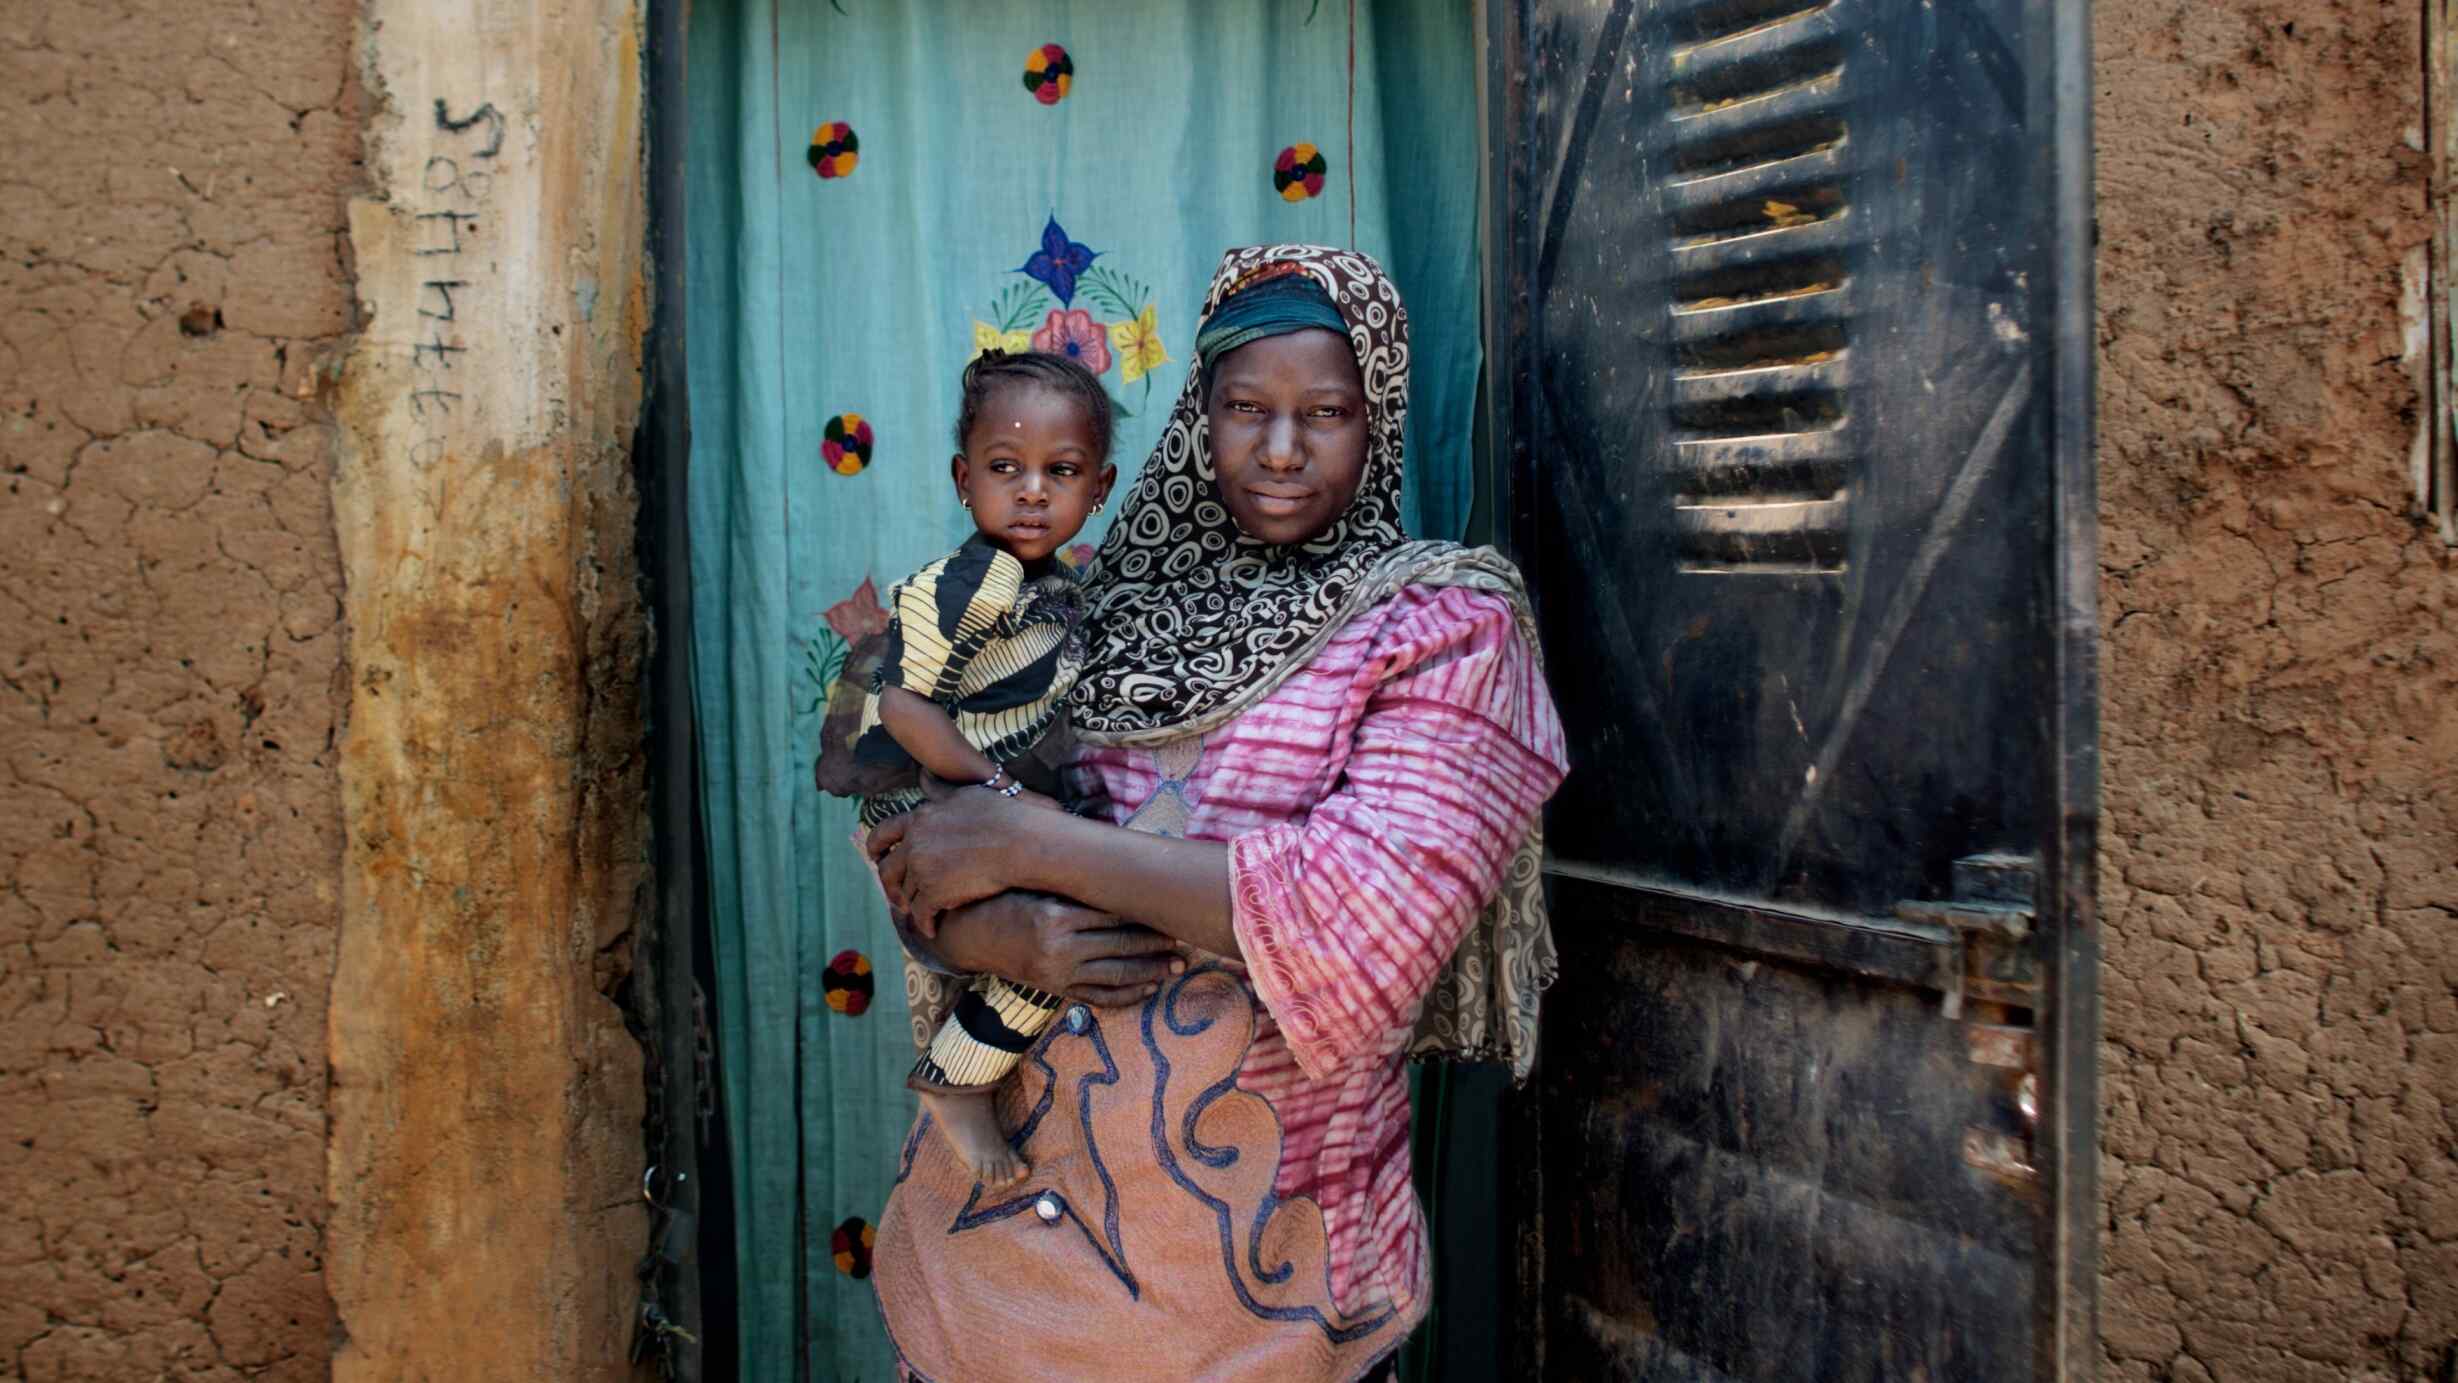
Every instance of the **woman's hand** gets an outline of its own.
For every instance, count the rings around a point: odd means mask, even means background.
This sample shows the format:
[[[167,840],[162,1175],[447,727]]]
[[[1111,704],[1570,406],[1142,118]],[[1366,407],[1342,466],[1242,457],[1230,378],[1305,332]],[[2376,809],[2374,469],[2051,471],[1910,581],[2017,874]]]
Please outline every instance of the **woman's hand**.
[[[891,903],[926,937],[934,937],[942,914],[1006,890],[1019,881],[1011,878],[1010,850],[1027,840],[1035,825],[1048,819],[1048,814],[989,792],[965,791],[878,824],[868,836],[867,847]]]
[[[1097,1006],[1118,1006],[1139,1002],[1184,965],[1171,940],[1160,933],[1048,895],[1009,892],[956,909],[944,916],[931,952],[943,965],[967,973],[988,973]]]
[[[907,929],[932,938],[944,914],[973,901],[1010,890],[1054,894],[1084,906],[1134,919],[1192,948],[1234,958],[1241,955],[1231,904],[1229,848],[1226,842],[1178,839],[1043,810],[975,788],[878,824],[867,836],[868,849],[892,908],[908,915]]]

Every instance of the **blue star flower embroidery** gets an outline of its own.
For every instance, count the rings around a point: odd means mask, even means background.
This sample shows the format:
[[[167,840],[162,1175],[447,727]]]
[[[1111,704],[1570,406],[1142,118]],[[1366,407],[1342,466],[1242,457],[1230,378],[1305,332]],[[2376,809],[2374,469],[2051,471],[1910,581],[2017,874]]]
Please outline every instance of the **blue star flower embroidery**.
[[[1098,254],[1085,245],[1071,240],[1053,217],[1048,220],[1042,239],[1042,247],[1018,271],[1046,285],[1063,305],[1071,306],[1079,275],[1090,266]]]

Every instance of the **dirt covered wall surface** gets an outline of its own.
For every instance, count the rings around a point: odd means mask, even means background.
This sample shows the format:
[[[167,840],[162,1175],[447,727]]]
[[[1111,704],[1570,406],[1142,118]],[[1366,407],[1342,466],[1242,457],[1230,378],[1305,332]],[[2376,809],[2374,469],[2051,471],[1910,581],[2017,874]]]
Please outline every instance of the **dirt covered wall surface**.
[[[359,178],[360,116],[350,75],[355,0],[205,0],[176,6],[10,3],[0,15],[0,478],[0,1094],[0,1378],[321,1378],[331,1330],[322,1272],[327,994],[334,961],[341,841],[335,741],[343,651],[326,414],[315,399],[318,363],[350,324],[343,200]]]
[[[2401,269],[2426,238],[2420,5],[2363,0],[2097,0],[2105,715],[2104,1347],[2121,1379],[2447,1379],[2458,1366],[2458,609],[2458,561],[2409,515],[2408,451],[2421,404],[2402,358]]]

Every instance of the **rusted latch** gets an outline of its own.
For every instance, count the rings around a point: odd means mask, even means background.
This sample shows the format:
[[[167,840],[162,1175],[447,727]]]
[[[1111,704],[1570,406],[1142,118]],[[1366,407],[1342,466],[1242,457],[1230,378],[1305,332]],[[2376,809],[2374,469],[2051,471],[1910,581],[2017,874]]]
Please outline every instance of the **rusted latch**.
[[[1952,865],[1953,897],[1942,901],[1909,901],[1896,904],[1897,917],[1943,927],[1952,932],[1957,964],[1943,977],[1946,1018],[1960,1019],[1967,999],[2026,1011],[2025,1024],[2039,1000],[2039,974],[2031,943],[2036,865],[2028,855],[1984,854],[1960,858]]]
[[[2025,1185],[2037,1180],[2031,1154],[2039,1107],[2039,1068],[2036,1020],[2042,985],[2033,943],[2036,865],[2030,856],[1983,853],[1954,862],[1950,900],[1899,902],[1898,917],[1947,929],[1953,940],[1943,987],[1942,1016],[1963,1022],[1970,1060],[1996,1074],[2004,1102],[1999,1126],[1968,1125],[1963,1140],[1963,1157],[1972,1166],[2006,1181]]]

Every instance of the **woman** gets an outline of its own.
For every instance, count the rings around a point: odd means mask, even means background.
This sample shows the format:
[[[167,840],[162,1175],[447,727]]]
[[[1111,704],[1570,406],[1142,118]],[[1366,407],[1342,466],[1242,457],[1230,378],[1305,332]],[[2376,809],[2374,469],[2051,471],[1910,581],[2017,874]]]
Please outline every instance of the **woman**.
[[[947,962],[1082,996],[1029,1054],[1000,1109],[1031,1172],[1017,1190],[985,1190],[917,1123],[878,1231],[876,1279],[890,1334],[908,1368],[923,1378],[1241,1378],[1351,1380],[1382,1370],[1429,1302],[1425,1227],[1410,1184],[1405,1059],[1411,1051],[1505,1060],[1523,1076],[1533,1055],[1536,999],[1554,966],[1536,887],[1534,826],[1566,763],[1517,573],[1491,551],[1407,540],[1398,523],[1408,358],[1406,317],[1396,289],[1367,256],[1311,246],[1233,250],[1213,280],[1191,379],[1089,577],[1093,640],[1070,717],[1086,746],[1074,768],[1111,820],[1068,818],[969,790],[882,827],[868,842],[890,897]]]

